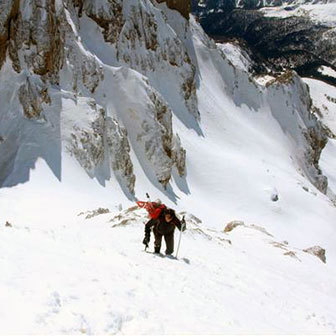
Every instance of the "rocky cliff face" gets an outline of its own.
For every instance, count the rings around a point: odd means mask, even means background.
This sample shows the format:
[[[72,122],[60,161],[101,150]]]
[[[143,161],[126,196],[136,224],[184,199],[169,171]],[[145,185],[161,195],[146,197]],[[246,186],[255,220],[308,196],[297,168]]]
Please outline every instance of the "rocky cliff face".
[[[165,29],[163,16],[149,1],[68,1],[41,0],[32,2],[8,0],[1,3],[0,20],[0,63],[2,75],[12,73],[18,79],[16,85],[10,86],[10,99],[1,112],[2,116],[1,132],[3,139],[0,150],[4,156],[11,156],[10,162],[1,162],[0,184],[11,184],[8,177],[14,168],[15,155],[24,142],[29,141],[27,125],[12,145],[13,151],[5,153],[15,130],[7,129],[6,116],[8,110],[17,120],[31,120],[37,128],[55,127],[62,130],[62,147],[77,159],[90,176],[95,177],[108,163],[117,177],[132,194],[135,183],[129,138],[136,142],[139,154],[144,155],[158,182],[166,186],[170,179],[174,165],[182,176],[185,172],[185,154],[178,136],[173,133],[171,109],[166,99],[161,95],[158,81],[154,78],[159,69],[173,73],[175,80],[172,86],[176,94],[173,98],[175,106],[179,103],[184,112],[198,117],[195,89],[195,71],[183,44],[176,34]],[[95,56],[82,43],[78,31],[87,24],[101,29],[102,36],[115,57],[105,64]],[[126,95],[125,88],[130,86],[128,76],[133,77],[135,91],[140,87],[144,90],[141,104],[125,96],[129,103],[118,108],[110,103],[108,95],[119,96]],[[137,133],[128,136],[126,126],[132,127],[133,114],[137,114]],[[38,143],[32,156],[44,156],[47,149]],[[168,6],[174,6],[186,16],[188,7],[171,2]],[[110,94],[107,82],[112,83],[116,77],[114,92]],[[16,169],[25,171],[21,175],[26,176],[29,172],[29,165]],[[51,167],[60,175],[58,164],[50,162]],[[134,76],[128,68],[149,77]],[[110,66],[126,66],[120,73]],[[62,110],[62,106],[70,105],[71,114]],[[57,125],[48,125],[57,116]],[[77,103],[70,104],[69,99]],[[104,172],[106,179],[110,175]]]
[[[179,10],[183,16],[165,5],[147,0],[62,0],[40,0],[32,1],[6,0],[1,3],[0,26],[0,186],[8,186],[27,181],[37,159],[42,157],[48,164],[56,176],[61,179],[64,153],[73,156],[88,174],[103,184],[114,176],[129,197],[133,197],[136,185],[136,169],[141,169],[152,184],[159,188],[166,188],[169,184],[174,170],[184,179],[186,175],[186,153],[180,136],[174,131],[174,123],[193,130],[202,136],[197,90],[200,85],[199,62],[196,58],[194,36],[199,33],[202,48],[212,51],[220,65],[230,71],[222,74],[226,89],[235,93],[232,100],[240,89],[240,83],[252,86],[257,98],[264,93],[246,73],[236,72],[226,57],[200,29],[194,19],[186,20],[189,7],[188,2],[168,2],[168,6]],[[300,134],[296,140],[302,146],[304,154],[298,154],[298,164],[304,167],[306,175],[324,191],[317,162],[321,148],[311,141],[322,137],[317,121],[309,121],[310,107],[304,103],[299,109],[305,122],[296,124]]]
[[[10,37],[11,33],[11,22],[16,19],[18,14],[19,8],[19,0],[15,0],[11,1],[4,1],[0,3],[0,68],[3,63],[5,58],[8,45],[8,41]]]

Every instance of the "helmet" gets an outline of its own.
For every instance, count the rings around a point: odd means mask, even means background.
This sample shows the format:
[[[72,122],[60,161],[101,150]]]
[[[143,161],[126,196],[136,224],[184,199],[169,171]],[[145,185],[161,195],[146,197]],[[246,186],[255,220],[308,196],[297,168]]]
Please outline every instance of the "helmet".
[[[162,203],[160,199],[156,199],[155,202],[156,204],[161,205]]]

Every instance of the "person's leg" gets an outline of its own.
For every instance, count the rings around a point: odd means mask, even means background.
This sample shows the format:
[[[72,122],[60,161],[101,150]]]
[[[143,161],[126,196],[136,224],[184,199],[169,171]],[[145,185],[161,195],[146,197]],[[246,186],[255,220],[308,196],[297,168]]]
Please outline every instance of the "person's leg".
[[[162,240],[162,234],[160,234],[155,228],[154,230],[154,235],[155,239],[154,244],[154,252],[156,253],[160,253],[161,246]]]
[[[166,252],[165,250],[166,255],[171,255],[174,251],[174,232],[171,233],[164,236],[166,245]]]

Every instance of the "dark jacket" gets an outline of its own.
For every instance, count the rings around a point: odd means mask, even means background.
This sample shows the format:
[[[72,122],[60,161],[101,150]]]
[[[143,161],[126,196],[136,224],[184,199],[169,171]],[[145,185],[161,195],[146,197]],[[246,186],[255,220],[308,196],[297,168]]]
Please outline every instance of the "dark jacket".
[[[164,215],[164,213],[162,213],[157,220],[151,219],[145,226],[145,240],[146,238],[149,243],[151,227],[154,227],[154,233],[155,231],[158,233],[162,235],[167,235],[173,233],[176,226],[181,232],[181,229],[182,225],[180,220],[175,216],[173,218],[170,222],[166,222]]]

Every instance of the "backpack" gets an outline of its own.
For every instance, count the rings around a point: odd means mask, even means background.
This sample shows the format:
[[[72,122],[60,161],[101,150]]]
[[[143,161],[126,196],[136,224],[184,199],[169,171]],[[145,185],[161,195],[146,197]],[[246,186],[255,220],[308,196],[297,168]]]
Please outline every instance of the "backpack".
[[[167,208],[166,207],[164,204],[158,204],[154,202],[145,202],[140,201],[136,202],[139,207],[147,210],[150,219],[158,219],[163,210]]]

